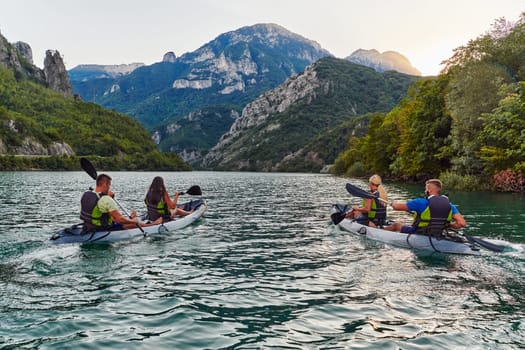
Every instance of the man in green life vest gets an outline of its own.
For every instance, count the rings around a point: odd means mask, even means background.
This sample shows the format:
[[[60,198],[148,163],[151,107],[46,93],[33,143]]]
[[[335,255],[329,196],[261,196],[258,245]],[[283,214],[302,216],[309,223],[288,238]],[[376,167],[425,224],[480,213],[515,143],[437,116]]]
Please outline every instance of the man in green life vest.
[[[400,210],[414,212],[414,222],[410,225],[405,225],[399,221],[389,226],[383,228],[387,230],[408,233],[438,234],[448,227],[458,229],[465,227],[467,223],[454,204],[452,204],[446,196],[440,194],[442,189],[442,182],[438,179],[426,180],[425,188],[427,197],[423,198],[418,198],[405,203],[392,201],[391,205],[394,210]]]
[[[105,174],[99,174],[96,180],[96,187],[95,191],[89,190],[84,193],[81,200],[81,212],[80,217],[84,222],[84,231],[116,230],[121,229],[136,228],[137,225],[146,226],[138,221],[135,210],[131,213],[130,218],[125,217],[119,212],[115,200],[113,199],[114,193],[110,191],[111,183],[112,180],[110,176]]]

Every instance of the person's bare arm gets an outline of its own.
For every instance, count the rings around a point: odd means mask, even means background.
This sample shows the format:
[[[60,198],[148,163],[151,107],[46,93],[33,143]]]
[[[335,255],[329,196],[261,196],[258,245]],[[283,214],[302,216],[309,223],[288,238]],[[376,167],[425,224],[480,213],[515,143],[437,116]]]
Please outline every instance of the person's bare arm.
[[[453,220],[450,224],[450,227],[457,229],[461,228],[466,227],[467,224],[465,219],[464,218],[460,213],[457,213],[453,215],[454,222]]]
[[[138,219],[136,217],[130,218],[128,218],[124,216],[117,210],[114,210],[110,212],[109,213],[114,221],[118,223],[123,225],[126,224],[136,224],[138,223]]]
[[[409,211],[409,210],[407,206],[406,202],[394,202],[393,200],[390,204],[391,206],[394,210],[403,211]]]

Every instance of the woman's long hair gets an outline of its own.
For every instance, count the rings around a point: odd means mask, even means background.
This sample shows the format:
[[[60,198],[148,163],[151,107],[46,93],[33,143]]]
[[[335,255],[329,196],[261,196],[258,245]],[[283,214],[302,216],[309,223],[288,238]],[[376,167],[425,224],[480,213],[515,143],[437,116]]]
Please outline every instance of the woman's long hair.
[[[164,183],[163,178],[159,176],[158,176],[153,179],[153,180],[149,188],[148,193],[149,194],[151,194],[151,204],[154,205],[158,204],[163,197],[163,196],[166,191],[166,189]]]
[[[386,191],[382,185],[382,181],[380,176],[376,174],[375,174],[370,177],[369,182],[378,186],[377,190],[378,190],[380,197],[381,198],[386,201],[388,198]]]

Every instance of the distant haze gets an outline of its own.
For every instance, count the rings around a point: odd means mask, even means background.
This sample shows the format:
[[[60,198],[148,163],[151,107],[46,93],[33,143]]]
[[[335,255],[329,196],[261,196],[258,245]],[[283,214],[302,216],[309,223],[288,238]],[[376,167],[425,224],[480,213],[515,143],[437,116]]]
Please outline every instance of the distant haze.
[[[125,0],[73,2],[68,0],[42,1],[38,0],[4,2],[0,14],[0,31],[11,42],[23,41],[31,44],[35,64],[42,67],[46,49],[59,49],[68,70],[80,64],[112,65],[137,62],[148,64],[161,61],[166,52],[172,51],[178,56],[195,50],[222,33],[258,23],[275,23],[318,43],[337,57],[344,58],[359,49],[375,49],[380,52],[395,51],[403,54],[424,75],[436,75],[440,70],[440,63],[451,56],[454,48],[463,45],[490,29],[495,20],[502,17],[515,22],[523,10],[523,2],[514,0],[468,0],[458,1],[446,0],[430,2],[413,0],[385,1],[327,0],[322,3],[310,0],[253,0],[249,1],[237,0],[214,1],[210,0],[172,0]]]

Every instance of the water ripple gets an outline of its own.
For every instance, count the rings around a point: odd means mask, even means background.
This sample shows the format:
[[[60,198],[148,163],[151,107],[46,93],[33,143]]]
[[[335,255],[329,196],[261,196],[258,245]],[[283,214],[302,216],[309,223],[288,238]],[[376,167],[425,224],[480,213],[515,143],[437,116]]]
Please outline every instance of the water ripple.
[[[78,196],[93,182],[83,173],[0,173],[0,208],[4,214],[0,220],[0,293],[0,348],[76,349],[82,348],[235,349],[256,348],[289,349],[395,348],[412,349],[461,348],[484,349],[512,349],[525,346],[524,315],[524,237],[520,231],[525,217],[508,212],[504,215],[475,206],[480,204],[460,193],[453,196],[464,206],[474,209],[467,215],[473,235],[491,228],[489,236],[513,240],[515,249],[507,254],[478,257],[426,256],[353,237],[334,228],[329,222],[328,209],[335,202],[360,203],[343,192],[346,180],[324,175],[191,172],[187,173],[162,173],[170,190],[183,190],[194,184],[199,184],[210,203],[208,214],[195,225],[169,235],[132,242],[98,246],[50,245],[45,241],[53,231],[78,221]],[[155,173],[113,173],[115,191],[126,209],[143,209],[142,196]],[[392,198],[404,199],[421,190],[390,185],[388,189]],[[40,209],[26,202],[27,195],[40,198]],[[25,197],[19,197],[8,189],[23,186]],[[496,218],[507,226],[504,232],[498,231],[494,224]],[[525,209],[515,202],[511,208]],[[352,180],[363,188],[366,183]],[[56,188],[62,189],[58,200]],[[404,213],[392,217],[405,218]]]

